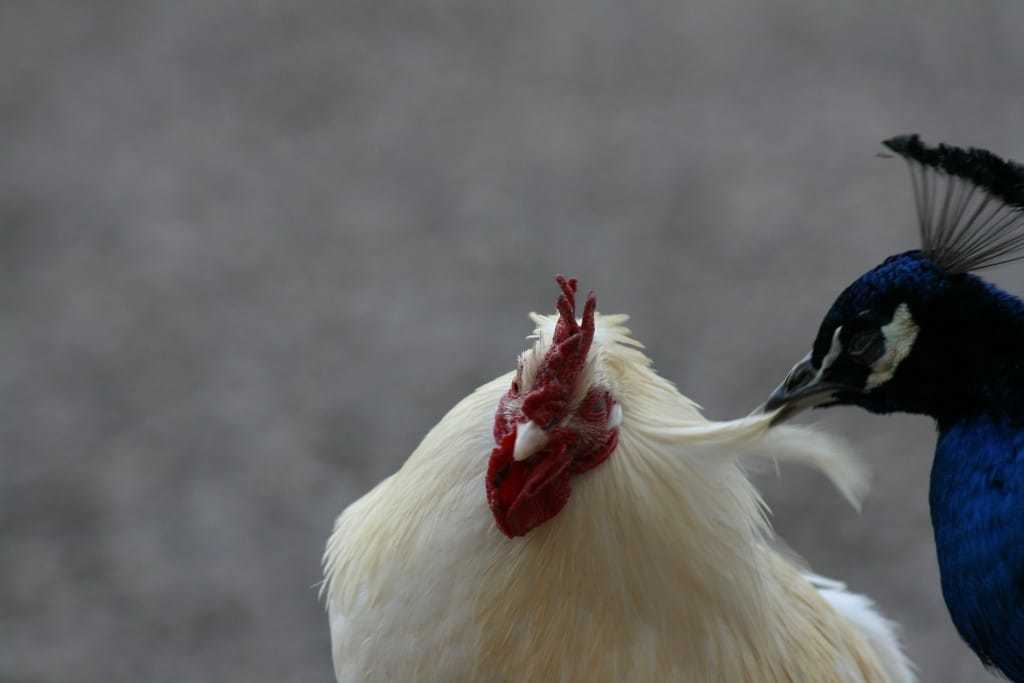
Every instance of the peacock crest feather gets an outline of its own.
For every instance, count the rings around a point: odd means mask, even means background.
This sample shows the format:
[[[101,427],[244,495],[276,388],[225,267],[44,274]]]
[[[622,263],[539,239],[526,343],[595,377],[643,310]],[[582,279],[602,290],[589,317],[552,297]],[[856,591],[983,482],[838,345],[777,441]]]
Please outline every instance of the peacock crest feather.
[[[987,150],[972,148],[964,149],[944,144],[929,147],[916,134],[895,137],[884,141],[884,145],[907,161],[912,181],[920,233],[922,253],[945,271],[952,273],[976,271],[1024,258],[1024,165],[1003,159]]]

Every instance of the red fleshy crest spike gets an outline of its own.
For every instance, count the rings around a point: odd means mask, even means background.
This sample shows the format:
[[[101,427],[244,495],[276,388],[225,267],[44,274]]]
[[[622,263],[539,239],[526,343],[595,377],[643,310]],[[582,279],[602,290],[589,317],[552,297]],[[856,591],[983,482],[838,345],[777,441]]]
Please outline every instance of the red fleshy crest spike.
[[[593,292],[589,293],[584,309],[582,326],[575,320],[575,295],[578,281],[558,276],[556,281],[563,292],[556,303],[560,315],[551,344],[539,369],[533,388],[523,402],[523,413],[543,426],[564,411],[587,357],[594,337],[596,298]]]
[[[588,294],[585,304],[582,320],[582,329],[585,335],[589,333],[590,340],[592,338],[595,327],[594,315],[596,308],[596,296],[592,289]],[[589,347],[589,340],[586,345]]]
[[[563,275],[557,275],[555,279],[560,288],[562,293],[556,301],[556,307],[560,314],[560,318],[553,336],[553,343],[560,343],[579,329],[575,319],[575,296],[577,288],[577,278],[566,279]]]
[[[567,503],[572,491],[571,478],[597,466],[611,455],[618,442],[618,429],[609,426],[599,438],[591,433],[582,439],[575,422],[566,422],[575,393],[585,395],[582,405],[592,405],[595,398],[602,399],[609,410],[613,402],[609,392],[602,387],[579,386],[593,378],[582,376],[595,333],[596,297],[592,291],[588,293],[580,323],[575,320],[577,280],[558,275],[555,279],[561,291],[556,303],[558,314],[553,337],[528,390],[522,388],[522,365],[508,392],[500,399],[493,426],[495,446],[492,450],[485,479],[487,501],[499,530],[510,538],[521,536],[557,515]],[[542,448],[525,459],[515,460],[516,436],[528,420],[545,432],[546,440]]]
[[[555,277],[556,282],[562,290],[562,291],[571,301],[573,298],[577,290],[578,281],[577,278],[567,278],[560,274]]]

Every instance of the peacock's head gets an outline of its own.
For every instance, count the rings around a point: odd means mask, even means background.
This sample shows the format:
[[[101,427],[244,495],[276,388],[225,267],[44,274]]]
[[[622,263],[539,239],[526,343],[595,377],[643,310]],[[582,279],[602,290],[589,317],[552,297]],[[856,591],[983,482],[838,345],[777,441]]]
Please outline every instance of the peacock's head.
[[[938,417],[978,385],[979,369],[999,367],[992,354],[1012,353],[1024,316],[1017,301],[969,272],[1020,258],[1024,239],[1024,167],[1003,160],[983,150],[925,146],[915,135],[887,140],[885,144],[910,162],[923,248],[895,255],[856,280],[839,295],[822,321],[811,352],[795,366],[762,408],[766,411],[778,411],[776,421],[782,421],[808,408],[847,404],[860,406],[874,412],[922,412]]]
[[[918,353],[923,320],[930,316],[933,301],[946,288],[945,273],[917,251],[894,256],[859,278],[843,291],[833,304],[821,323],[810,353],[796,365],[764,406],[765,411],[780,410],[778,420],[786,419],[807,408],[843,404],[859,405],[875,412],[886,412],[905,402],[918,388],[913,385],[921,374],[932,372],[921,364],[925,354]]]

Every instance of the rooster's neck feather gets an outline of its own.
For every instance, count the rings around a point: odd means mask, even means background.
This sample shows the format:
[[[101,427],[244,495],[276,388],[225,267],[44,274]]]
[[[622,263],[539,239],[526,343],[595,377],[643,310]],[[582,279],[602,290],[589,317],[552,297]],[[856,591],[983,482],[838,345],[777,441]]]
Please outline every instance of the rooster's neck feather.
[[[849,665],[870,672],[877,664],[862,642],[790,563],[772,550],[762,502],[736,461],[741,455],[793,457],[819,465],[852,496],[862,491],[862,473],[825,436],[793,427],[768,428],[767,418],[751,418],[729,423],[710,423],[671,383],[657,376],[624,325],[625,316],[602,316],[584,373],[586,382],[604,382],[624,409],[617,452],[603,466],[579,477],[571,502],[559,515],[521,539],[509,540],[496,529],[485,500],[483,479],[492,442],[490,429],[495,406],[514,376],[510,373],[481,387],[451,410],[424,440],[402,468],[340,517],[326,554],[328,599],[338,616],[362,613],[368,604],[390,611],[426,599],[442,605],[465,605],[464,619],[421,625],[447,642],[475,644],[464,651],[449,652],[451,671],[510,672],[518,680],[589,680],[587,666],[618,673],[616,680],[755,680],[797,680],[846,681],[826,653],[847,638]],[[537,316],[537,344],[523,362],[542,355],[554,326],[553,317]],[[350,617],[338,617],[334,629],[351,628]],[[649,656],[633,657],[643,642],[649,643]],[[670,646],[658,634],[678,634]],[[415,627],[404,614],[395,622]],[[360,657],[356,650],[335,657]]]

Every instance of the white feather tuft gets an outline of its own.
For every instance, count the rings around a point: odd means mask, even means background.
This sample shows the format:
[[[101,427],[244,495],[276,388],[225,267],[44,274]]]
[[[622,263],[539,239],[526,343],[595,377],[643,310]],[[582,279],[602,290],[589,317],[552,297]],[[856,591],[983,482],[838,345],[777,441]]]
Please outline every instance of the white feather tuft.
[[[843,583],[812,574],[804,575],[818,590],[820,595],[840,614],[851,622],[862,633],[877,655],[892,683],[915,683],[917,679],[914,666],[902,651],[898,625],[879,614],[871,600],[865,596],[849,592]]]
[[[822,471],[856,510],[860,511],[863,499],[870,487],[870,473],[866,465],[844,440],[810,427],[784,425],[771,427],[772,414],[756,414],[734,420],[721,422],[707,422],[682,426],[667,426],[651,430],[650,435],[667,442],[702,447],[708,455],[714,457],[727,457],[749,463],[767,459],[776,464],[780,461],[801,464]]]
[[[512,372],[489,383],[461,401],[431,431],[399,471],[341,513],[325,553],[325,575],[337,680],[529,680],[594,681],[644,680],[851,683],[908,683],[891,664],[901,662],[898,644],[865,599],[845,593],[834,584],[813,586],[790,560],[772,548],[763,505],[740,464],[793,460],[823,471],[855,506],[868,487],[866,470],[841,441],[815,430],[793,426],[770,427],[771,416],[757,415],[726,422],[711,422],[702,416],[697,405],[656,374],[624,324],[626,316],[597,316],[595,340],[576,394],[597,383],[607,388],[621,407],[618,446],[607,462],[574,480],[571,500],[557,516],[520,539],[511,540],[498,533],[486,504],[483,479],[492,445],[494,408],[514,377]],[[536,345],[522,357],[524,383],[529,382],[554,330],[555,316],[536,316]]]

